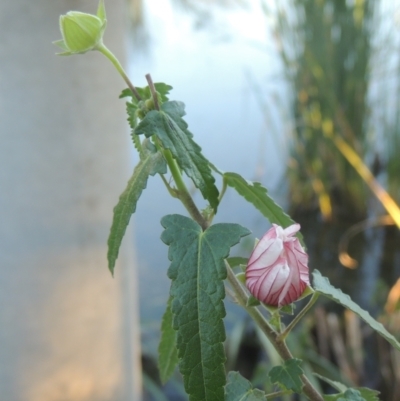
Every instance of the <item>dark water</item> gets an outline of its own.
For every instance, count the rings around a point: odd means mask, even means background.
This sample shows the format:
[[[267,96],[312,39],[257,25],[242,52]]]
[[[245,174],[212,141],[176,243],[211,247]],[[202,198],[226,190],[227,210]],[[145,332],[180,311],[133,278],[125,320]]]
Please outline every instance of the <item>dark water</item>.
[[[151,38],[147,52],[132,52],[130,73],[136,86],[145,85],[144,74],[150,72],[155,82],[162,81],[174,86],[170,99],[185,101],[187,114],[186,120],[205,156],[222,170],[237,172],[247,179],[261,181],[275,200],[287,209],[285,170],[287,161],[286,119],[282,116],[282,105],[290,98],[282,77],[277,53],[265,51],[271,47],[271,39],[266,33],[246,36],[245,20],[237,20],[237,10],[232,12],[232,18],[224,11],[229,26],[227,30],[196,31],[192,17],[185,12],[159,9],[149,1],[147,12],[148,23],[151,28]],[[374,315],[381,311],[389,289],[400,276],[400,235],[395,227],[371,228],[353,238],[349,244],[349,254],[359,262],[357,269],[346,269],[338,260],[338,246],[341,236],[357,221],[345,220],[324,223],[317,212],[291,216],[300,223],[310,259],[310,269],[317,269],[330,279],[332,284],[350,295],[362,307]],[[160,320],[165,308],[169,290],[167,247],[159,240],[162,230],[160,219],[166,214],[186,212],[177,200],[170,198],[159,177],[153,177],[150,181],[139,202],[133,221],[134,233],[139,270],[139,288],[143,351],[146,356],[155,356],[158,342]],[[255,237],[260,238],[270,226],[266,219],[232,190],[228,189],[214,222],[230,222],[242,224],[254,233],[245,240],[233,252],[245,256],[251,252]],[[244,320],[244,313],[228,299],[226,303],[228,313],[226,320],[228,331],[233,329],[239,320]],[[254,82],[264,89],[263,99],[268,111],[262,107],[253,86]],[[326,309],[340,311],[336,305],[327,304]],[[195,198],[201,208],[205,204],[196,193]],[[176,388],[168,390],[178,399]],[[151,367],[154,362],[150,358],[145,360]],[[250,16],[258,12],[250,10]]]
[[[205,156],[223,171],[234,171],[251,180],[258,178],[271,190],[279,189],[278,198],[285,193],[281,190],[286,160],[286,138],[276,134],[284,130],[278,113],[266,117],[252,89],[252,81],[269,82],[267,103],[278,92],[286,91],[278,79],[267,81],[266,76],[277,73],[279,66],[278,59],[262,49],[268,48],[264,17],[260,12],[251,8],[215,9],[214,22],[204,30],[196,30],[197,16],[171,7],[167,1],[162,6],[157,2],[145,2],[145,14],[150,37],[147,49],[132,49],[130,75],[137,86],[146,85],[144,75],[150,72],[155,82],[163,81],[173,86],[170,99],[183,101],[186,105],[186,120]],[[161,180],[157,177],[150,179],[148,186],[141,198],[133,220],[137,253],[139,264],[141,318],[145,332],[147,326],[151,332],[164,310],[169,287],[166,271],[168,267],[167,248],[159,239],[162,228],[159,222],[162,216],[172,213],[186,213],[177,200],[170,198]],[[256,227],[259,237],[268,227],[268,223],[232,192],[228,190],[215,222],[238,222],[249,228]],[[200,208],[205,204],[199,197]],[[249,24],[254,24],[250,31]]]
[[[266,20],[257,8],[214,9],[214,19],[205,30],[197,30],[199,18],[166,3],[162,8],[155,2],[150,1],[144,4],[149,37],[146,50],[132,48],[130,73],[136,86],[145,85],[144,74],[150,72],[155,81],[163,81],[174,86],[170,99],[185,101],[189,127],[207,158],[224,171],[236,171],[247,179],[261,181],[268,189],[273,198],[282,205],[287,206],[284,172],[287,161],[287,138],[285,133],[287,121],[282,116],[283,107],[290,97],[284,81],[280,62],[266,28]],[[293,217],[301,224],[310,257],[310,269],[316,268],[331,279],[332,283],[351,295],[362,306],[373,311],[375,306],[383,303],[378,290],[384,293],[400,274],[397,230],[387,228],[375,228],[358,235],[350,242],[350,252],[360,263],[356,270],[345,269],[339,262],[337,249],[340,238],[353,222],[323,223],[317,212]],[[150,179],[148,186],[139,202],[134,221],[137,256],[139,264],[141,318],[145,332],[157,332],[158,322],[163,312],[168,295],[169,281],[166,276],[168,265],[167,248],[159,239],[162,229],[159,222],[162,216],[172,213],[186,213],[177,200],[170,198],[160,179],[156,177]],[[243,252],[249,252],[255,236],[260,237],[269,227],[269,223],[256,211],[229,189],[214,222],[238,222],[253,231],[254,236],[242,245]],[[263,107],[254,88],[254,83],[263,89]],[[197,197],[201,208],[203,201]]]

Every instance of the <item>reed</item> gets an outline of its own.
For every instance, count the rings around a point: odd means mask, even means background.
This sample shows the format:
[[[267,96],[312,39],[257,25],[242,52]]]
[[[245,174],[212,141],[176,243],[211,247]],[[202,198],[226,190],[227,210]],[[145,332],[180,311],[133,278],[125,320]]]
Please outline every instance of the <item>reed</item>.
[[[349,2],[344,0],[291,0],[277,4],[277,19],[276,34],[286,75],[293,88],[292,113],[296,123],[290,135],[289,190],[293,210],[310,210],[319,208],[324,218],[341,217],[356,219],[363,219],[367,212],[367,189],[363,181],[335,144],[335,137],[342,138],[364,161],[369,147],[367,136],[369,71],[375,2],[369,0]]]

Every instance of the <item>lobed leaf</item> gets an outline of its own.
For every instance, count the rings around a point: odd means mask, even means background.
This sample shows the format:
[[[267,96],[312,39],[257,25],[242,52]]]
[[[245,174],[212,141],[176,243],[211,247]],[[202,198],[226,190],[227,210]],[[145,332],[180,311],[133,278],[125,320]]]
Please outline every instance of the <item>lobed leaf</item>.
[[[267,194],[267,189],[257,182],[250,182],[246,180],[237,173],[228,172],[223,174],[224,179],[228,186],[232,187],[258,210],[271,222],[279,225],[285,228],[295,223],[271,197]],[[298,233],[297,237],[302,240],[302,235]]]
[[[157,151],[148,139],[143,145],[141,154],[141,158],[138,164],[135,168],[132,176],[128,182],[127,187],[121,195],[118,203],[114,209],[113,220],[108,240],[108,262],[111,273],[113,273],[120,246],[131,216],[135,212],[137,203],[142,192],[146,187],[149,175],[153,176],[158,173],[162,174],[166,173],[166,163],[161,153]]]
[[[277,383],[287,390],[291,390],[297,393],[301,393],[303,384],[300,376],[304,373],[300,366],[302,361],[299,359],[290,359],[286,360],[282,366],[276,366],[271,369],[268,375],[273,383]]]
[[[158,137],[165,149],[169,149],[180,167],[192,180],[195,185],[201,192],[203,196],[210,204],[215,211],[217,210],[219,193],[215,183],[208,160],[201,154],[201,148],[192,138],[193,136],[187,128],[187,123],[181,118],[185,114],[183,102],[169,101],[162,104],[161,111],[153,110],[147,113],[145,117],[135,129],[135,134],[139,135],[143,134],[147,137],[154,135]]]
[[[354,312],[379,334],[383,337],[394,347],[398,350],[400,350],[400,344],[396,338],[386,330],[386,328],[380,323],[375,320],[368,312],[364,310],[349,297],[349,295],[345,294],[340,290],[331,285],[328,279],[322,275],[317,269],[312,272],[313,280],[313,287],[315,291],[320,293]]]
[[[229,372],[227,380],[227,384],[225,388],[225,401],[264,401],[266,394],[262,391],[258,389],[254,389],[251,383],[237,372]]]
[[[161,337],[158,349],[159,358],[158,363],[160,375],[161,380],[163,384],[166,383],[173,373],[178,363],[178,355],[176,345],[176,332],[173,328],[172,324],[173,316],[171,309],[171,304],[172,298],[170,297],[168,301],[166,310],[163,316],[161,326]]]
[[[240,238],[249,234],[248,230],[237,224],[216,224],[203,231],[199,225],[188,217],[177,215],[167,215],[160,221],[165,229],[161,237],[162,241],[169,246],[169,257],[171,264],[168,270],[168,276],[172,281],[170,293],[172,299],[173,327],[177,332],[177,345],[179,361],[179,368],[183,376],[186,391],[189,395],[191,401],[221,401],[224,396],[225,374],[224,364],[226,359],[223,344],[225,337],[225,331],[223,321],[225,310],[223,300],[225,293],[223,281],[227,275],[224,259],[228,256],[230,247],[239,242]]]

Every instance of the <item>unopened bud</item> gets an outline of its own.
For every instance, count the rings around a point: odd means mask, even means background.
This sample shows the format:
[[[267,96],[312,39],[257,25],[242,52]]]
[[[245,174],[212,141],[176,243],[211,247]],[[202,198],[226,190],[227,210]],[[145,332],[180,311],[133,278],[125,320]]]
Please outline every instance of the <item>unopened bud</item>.
[[[106,26],[106,18],[104,4],[103,0],[100,0],[98,10],[96,15],[73,11],[69,12],[65,15],[60,16],[60,28],[63,39],[55,42],[53,42],[64,50],[60,55],[82,54],[92,50],[99,49],[103,44],[102,39]]]

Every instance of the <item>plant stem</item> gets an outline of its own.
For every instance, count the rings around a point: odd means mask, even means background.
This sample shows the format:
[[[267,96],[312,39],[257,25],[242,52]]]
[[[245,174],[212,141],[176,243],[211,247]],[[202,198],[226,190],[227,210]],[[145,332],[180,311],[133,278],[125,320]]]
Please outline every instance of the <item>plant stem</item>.
[[[273,329],[265,318],[257,308],[253,307],[246,307],[248,297],[247,293],[235,275],[231,268],[227,265],[227,270],[228,280],[234,290],[238,302],[249,314],[263,332],[271,342],[283,360],[293,359],[293,357],[284,340],[285,339],[278,339],[278,333]],[[304,374],[303,373],[300,377],[303,383],[302,391],[311,401],[323,401],[323,398]]]
[[[173,198],[178,198],[178,196],[175,189],[171,187],[166,179],[163,174],[159,174],[169,193]]]
[[[166,161],[170,169],[171,174],[175,182],[176,186],[178,190],[176,195],[181,201],[189,213],[192,218],[205,230],[209,225],[205,218],[202,215],[195,204],[183,180],[182,175],[178,166],[169,149],[164,149],[163,152]]]
[[[293,391],[289,390],[285,390],[283,391],[279,391],[272,393],[266,394],[265,397],[266,400],[271,399],[276,399],[278,397],[285,395],[293,394]]]
[[[141,100],[142,99],[135,87],[129,79],[122,66],[118,60],[110,50],[103,44],[96,49],[98,50],[110,60],[122,77],[134,95],[137,99],[137,100]]]
[[[175,159],[173,157],[169,149],[162,149],[163,154],[166,161],[170,169],[171,174],[175,182],[177,189],[175,196],[179,198],[189,213],[192,218],[205,230],[209,225],[208,221],[202,215],[195,204],[188,190],[184,181],[180,170]],[[160,107],[155,87],[150,74],[146,74],[146,79],[148,83],[152,96],[154,103],[155,109],[159,111]]]
[[[314,292],[310,300],[307,304],[296,316],[291,322],[285,329],[283,332],[278,335],[278,341],[281,341],[285,339],[290,332],[294,327],[303,317],[310,309],[318,299],[320,294],[316,292]]]

